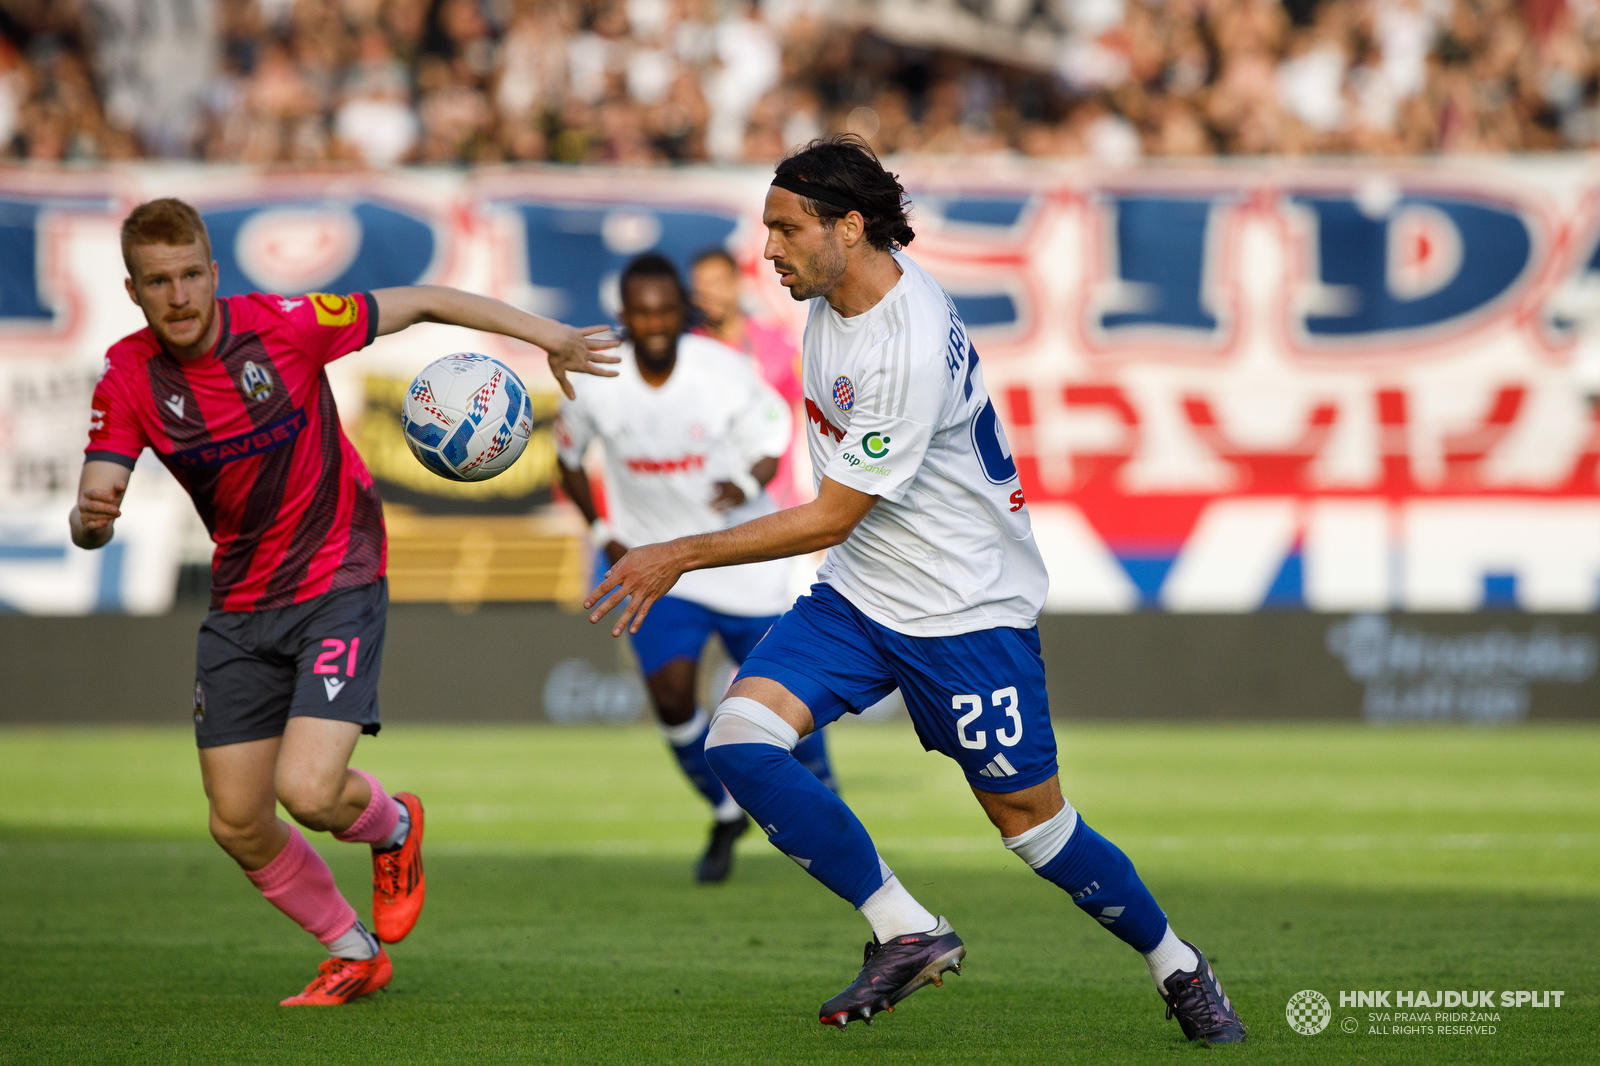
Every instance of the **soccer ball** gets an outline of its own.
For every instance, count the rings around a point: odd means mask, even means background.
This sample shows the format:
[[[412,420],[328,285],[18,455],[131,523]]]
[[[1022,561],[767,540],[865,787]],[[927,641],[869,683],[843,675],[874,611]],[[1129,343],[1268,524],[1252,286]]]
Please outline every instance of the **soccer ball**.
[[[511,466],[520,457],[532,434],[532,412],[527,390],[516,374],[503,364],[487,356],[474,353],[454,353],[434,361],[414,378],[401,408],[406,443],[421,462],[440,476],[457,481],[477,481],[492,478]]]

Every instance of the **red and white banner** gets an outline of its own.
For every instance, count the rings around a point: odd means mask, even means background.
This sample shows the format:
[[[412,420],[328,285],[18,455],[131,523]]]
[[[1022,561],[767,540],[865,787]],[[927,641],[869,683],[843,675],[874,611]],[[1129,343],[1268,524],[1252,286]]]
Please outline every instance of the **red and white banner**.
[[[1600,600],[1600,424],[1588,393],[1600,391],[1600,169],[1586,156],[1527,162],[1227,167],[1122,171],[904,165],[919,235],[908,251],[943,280],[965,318],[1002,417],[1052,575],[1051,610],[1247,611],[1266,608],[1592,611]],[[143,323],[124,292],[116,226],[132,204],[157,195],[184,196],[206,215],[225,290],[344,291],[426,281],[462,286],[583,325],[608,320],[616,309],[616,274],[631,255],[656,249],[682,263],[714,244],[730,248],[745,266],[757,312],[799,326],[803,318],[759,259],[765,171],[542,171],[312,175],[159,167],[100,173],[13,171],[0,177],[0,460],[0,602],[26,610],[159,609],[161,596],[139,591],[127,564],[113,586],[61,546],[93,379],[106,346]],[[365,374],[407,375],[443,352],[480,349],[512,361],[534,387],[550,386],[541,361],[526,345],[424,325],[334,365],[335,387],[347,418],[359,412]]]

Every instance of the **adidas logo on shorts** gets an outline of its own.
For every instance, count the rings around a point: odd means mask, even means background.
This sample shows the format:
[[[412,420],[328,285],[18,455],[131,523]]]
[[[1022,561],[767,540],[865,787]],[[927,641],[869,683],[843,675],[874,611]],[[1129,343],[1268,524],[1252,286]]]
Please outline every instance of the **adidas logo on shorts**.
[[[996,755],[986,767],[979,771],[979,776],[994,778],[1002,778],[1016,775],[1019,773],[1006,758],[1003,753]]]

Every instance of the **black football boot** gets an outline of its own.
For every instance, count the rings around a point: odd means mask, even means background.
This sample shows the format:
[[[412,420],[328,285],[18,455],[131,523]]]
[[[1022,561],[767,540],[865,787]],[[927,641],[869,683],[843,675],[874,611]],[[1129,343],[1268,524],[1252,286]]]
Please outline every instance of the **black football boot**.
[[[942,987],[942,973],[952,971],[959,975],[961,962],[966,953],[965,945],[941,916],[935,928],[927,932],[896,937],[886,944],[873,940],[865,945],[863,968],[855,980],[843,991],[825,1003],[820,1010],[820,1023],[844,1029],[849,1021],[860,1020],[870,1025],[876,1012],[893,1010],[893,1005],[929,983]]]
[[[1167,1004],[1167,1019],[1176,1017],[1183,1033],[1191,1041],[1203,1041],[1209,1044],[1239,1043],[1246,1039],[1247,1031],[1222,988],[1208,960],[1193,944],[1183,941],[1199,958],[1198,968],[1192,971],[1179,971],[1168,976],[1163,982],[1162,997]]]
[[[717,822],[713,826],[707,848],[697,866],[695,879],[701,883],[718,883],[726,880],[731,872],[735,842],[749,829],[750,819],[742,814],[737,821]]]

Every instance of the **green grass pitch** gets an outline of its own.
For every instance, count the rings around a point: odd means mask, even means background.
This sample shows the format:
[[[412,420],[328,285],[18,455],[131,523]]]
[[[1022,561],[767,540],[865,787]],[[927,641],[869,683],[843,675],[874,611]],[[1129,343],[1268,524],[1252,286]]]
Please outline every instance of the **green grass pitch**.
[[[342,1009],[283,1011],[274,1003],[303,986],[322,956],[317,945],[266,904],[208,837],[191,738],[184,729],[0,730],[0,1062],[902,1062],[975,1063],[1168,1061],[1165,1054],[1213,1054],[1260,1062],[1594,1062],[1599,1044],[1600,729],[1546,728],[1494,731],[1286,727],[1061,727],[1064,787],[1089,822],[1128,850],[1178,930],[1209,952],[1252,1032],[1246,1046],[1208,1050],[1186,1044],[1163,1011],[1139,959],[1001,848],[950,762],[921,751],[907,725],[844,723],[832,732],[840,781],[888,860],[925,904],[949,916],[970,946],[965,976],[919,992],[872,1028],[822,1029],[815,1009],[854,975],[868,930],[862,919],[751,833],[729,885],[701,889],[689,877],[707,820],[651,729],[392,728],[360,745],[355,762],[427,803],[429,903],[415,934],[395,948],[390,990]],[[1502,1009],[1494,1036],[1370,1034],[1367,1011],[1338,1007],[1340,989],[1564,990],[1560,1009]],[[365,848],[316,839],[363,914],[370,898]],[[1332,1026],[1301,1037],[1284,1020],[1288,998],[1314,988],[1334,1000]]]

